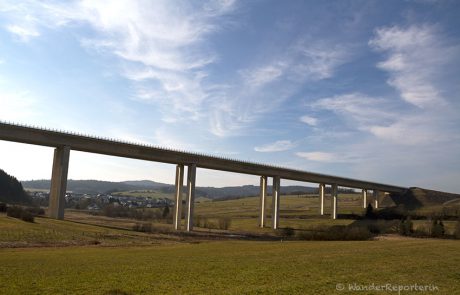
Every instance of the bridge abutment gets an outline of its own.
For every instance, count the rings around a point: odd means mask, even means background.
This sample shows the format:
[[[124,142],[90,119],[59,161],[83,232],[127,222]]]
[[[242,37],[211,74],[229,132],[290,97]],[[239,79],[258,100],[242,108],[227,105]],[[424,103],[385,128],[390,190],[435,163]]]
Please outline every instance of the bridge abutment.
[[[66,191],[68,170],[70,154],[70,147],[66,146],[55,148],[54,153],[52,172],[50,192],[49,201],[49,217],[56,219],[63,219],[64,217],[65,197]]]

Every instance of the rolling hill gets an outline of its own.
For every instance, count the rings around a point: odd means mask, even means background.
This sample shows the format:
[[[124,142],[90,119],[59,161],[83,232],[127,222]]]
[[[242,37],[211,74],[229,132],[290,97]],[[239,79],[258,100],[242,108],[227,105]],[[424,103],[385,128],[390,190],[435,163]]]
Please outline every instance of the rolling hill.
[[[75,193],[88,194],[110,193],[128,191],[153,190],[168,194],[173,194],[175,190],[174,185],[161,183],[148,180],[132,181],[115,182],[91,180],[72,180],[68,180],[67,190]],[[196,187],[196,196],[214,199],[235,198],[239,197],[254,196],[259,194],[259,186],[248,185],[237,186],[217,188],[215,187]],[[32,190],[49,190],[50,186],[50,180],[33,180],[31,181],[21,181],[25,189]],[[300,186],[283,186],[280,191],[284,194],[303,194],[317,192],[316,188]],[[270,194],[272,189],[270,185],[267,189]]]

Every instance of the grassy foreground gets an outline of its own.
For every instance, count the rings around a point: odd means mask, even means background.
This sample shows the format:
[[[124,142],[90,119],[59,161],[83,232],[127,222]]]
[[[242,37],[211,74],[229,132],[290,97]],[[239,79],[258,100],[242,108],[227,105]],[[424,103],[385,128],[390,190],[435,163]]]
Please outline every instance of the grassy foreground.
[[[439,289],[435,294],[459,294],[460,269],[459,242],[447,240],[408,240],[352,242],[258,242],[236,241],[209,242],[194,244],[180,244],[139,247],[76,247],[52,248],[0,249],[0,294],[282,294],[332,294],[355,293],[348,290],[348,284],[367,285],[371,284],[420,285],[436,285]],[[388,294],[389,292],[373,292],[357,292],[363,294]],[[337,291],[335,286],[344,286],[345,291]],[[420,293],[404,291],[400,294]]]

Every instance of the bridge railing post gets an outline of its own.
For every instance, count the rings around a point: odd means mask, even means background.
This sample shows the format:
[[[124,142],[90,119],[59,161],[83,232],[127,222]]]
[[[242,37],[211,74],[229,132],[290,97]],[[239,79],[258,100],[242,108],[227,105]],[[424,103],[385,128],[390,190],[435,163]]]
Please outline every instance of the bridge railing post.
[[[67,146],[55,148],[54,152],[52,172],[50,192],[49,201],[49,217],[56,219],[64,219],[65,196],[66,192],[68,171],[70,152],[70,148],[71,147]]]

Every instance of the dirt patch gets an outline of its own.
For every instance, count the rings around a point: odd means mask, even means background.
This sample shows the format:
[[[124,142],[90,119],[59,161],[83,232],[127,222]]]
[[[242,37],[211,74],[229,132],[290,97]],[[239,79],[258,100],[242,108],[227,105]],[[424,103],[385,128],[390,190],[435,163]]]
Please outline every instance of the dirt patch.
[[[400,235],[396,234],[383,234],[378,236],[377,236],[372,240],[383,241],[396,241],[413,240],[420,240],[421,238],[405,236]],[[422,238],[425,239],[432,239],[430,238]]]

